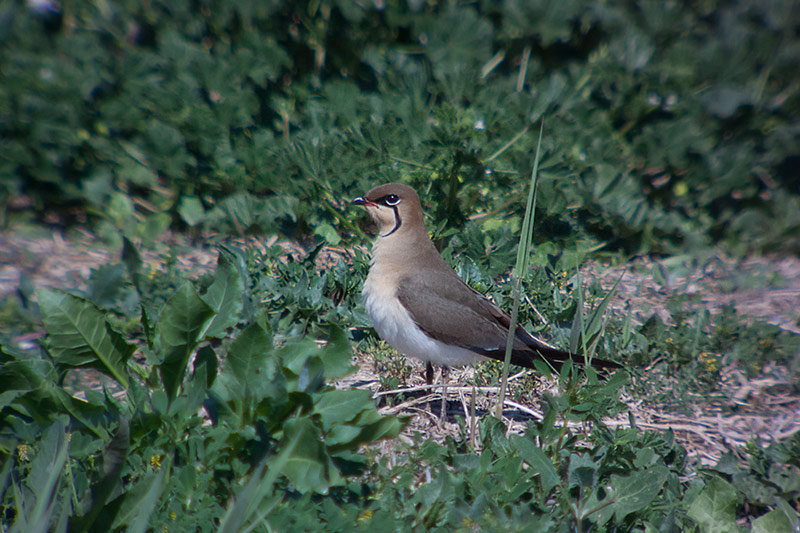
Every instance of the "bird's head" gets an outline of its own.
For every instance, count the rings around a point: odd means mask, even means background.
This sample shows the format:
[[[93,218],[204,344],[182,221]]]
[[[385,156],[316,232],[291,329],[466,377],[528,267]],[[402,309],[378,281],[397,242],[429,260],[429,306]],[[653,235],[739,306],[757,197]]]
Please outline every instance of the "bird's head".
[[[386,237],[418,228],[424,229],[423,216],[419,197],[413,188],[399,183],[388,183],[374,188],[365,194],[352,200],[351,204],[363,206],[378,226],[378,230],[381,237]]]

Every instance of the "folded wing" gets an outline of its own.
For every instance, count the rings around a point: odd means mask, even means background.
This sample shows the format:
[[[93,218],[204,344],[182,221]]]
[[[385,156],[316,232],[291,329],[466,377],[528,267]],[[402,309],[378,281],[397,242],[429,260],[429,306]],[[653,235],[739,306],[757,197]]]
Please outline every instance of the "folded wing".
[[[452,272],[431,269],[402,278],[397,289],[397,297],[421,329],[434,339],[470,350],[483,356],[501,361],[504,360],[510,317],[487,298],[473,290],[459,279],[455,282]],[[515,339],[511,356],[511,363],[528,368],[533,368],[536,359],[545,361],[557,371],[568,358],[577,366],[583,366],[585,361],[583,356],[560,350],[530,335],[525,329],[518,325],[515,332]],[[594,357],[591,362],[592,366],[599,369],[609,369],[622,368],[619,364]]]

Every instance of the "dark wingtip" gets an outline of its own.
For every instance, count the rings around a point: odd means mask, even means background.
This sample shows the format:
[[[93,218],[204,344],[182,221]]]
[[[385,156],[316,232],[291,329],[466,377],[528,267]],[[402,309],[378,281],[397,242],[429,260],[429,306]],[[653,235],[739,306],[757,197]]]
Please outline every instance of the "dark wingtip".
[[[584,356],[545,346],[538,346],[523,350],[516,349],[512,351],[511,363],[520,366],[531,369],[536,369],[534,361],[538,360],[543,361],[555,370],[559,371],[564,362],[569,359],[579,368],[583,368],[585,364]],[[620,364],[612,361],[596,358],[590,359],[590,365],[597,370],[606,372],[625,368]],[[500,361],[504,361],[504,350],[486,350],[471,348],[476,352],[487,357]]]
[[[594,358],[591,361],[591,365],[596,368],[603,370],[611,370],[624,369],[625,367],[621,364],[612,361]]]

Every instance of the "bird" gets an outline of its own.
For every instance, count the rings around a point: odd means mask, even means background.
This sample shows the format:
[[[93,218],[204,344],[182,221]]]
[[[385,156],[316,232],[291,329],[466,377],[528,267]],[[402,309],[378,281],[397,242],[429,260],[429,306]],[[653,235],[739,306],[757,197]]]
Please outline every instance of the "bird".
[[[399,183],[385,183],[350,201],[352,205],[362,206],[377,225],[378,233],[372,248],[370,266],[362,291],[366,312],[379,336],[389,345],[405,356],[428,362],[428,384],[432,381],[431,363],[446,367],[467,365],[488,359],[504,361],[511,318],[491,300],[468,286],[444,260],[431,240],[424,224],[424,214],[418,194],[412,187]],[[535,368],[534,361],[541,360],[557,371],[568,359],[579,368],[586,364],[583,356],[556,348],[532,335],[520,325],[516,325],[510,363],[527,368]],[[592,357],[591,366],[606,371],[622,368],[619,363]]]

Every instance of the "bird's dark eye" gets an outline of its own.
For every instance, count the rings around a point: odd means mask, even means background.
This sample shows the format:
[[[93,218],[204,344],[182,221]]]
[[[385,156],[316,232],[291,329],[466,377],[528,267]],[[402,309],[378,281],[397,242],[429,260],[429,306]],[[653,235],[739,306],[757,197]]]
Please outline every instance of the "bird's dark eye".
[[[397,195],[393,194],[388,194],[390,195],[387,195],[383,198],[385,205],[389,206],[393,206],[397,205],[400,201],[400,199]]]

